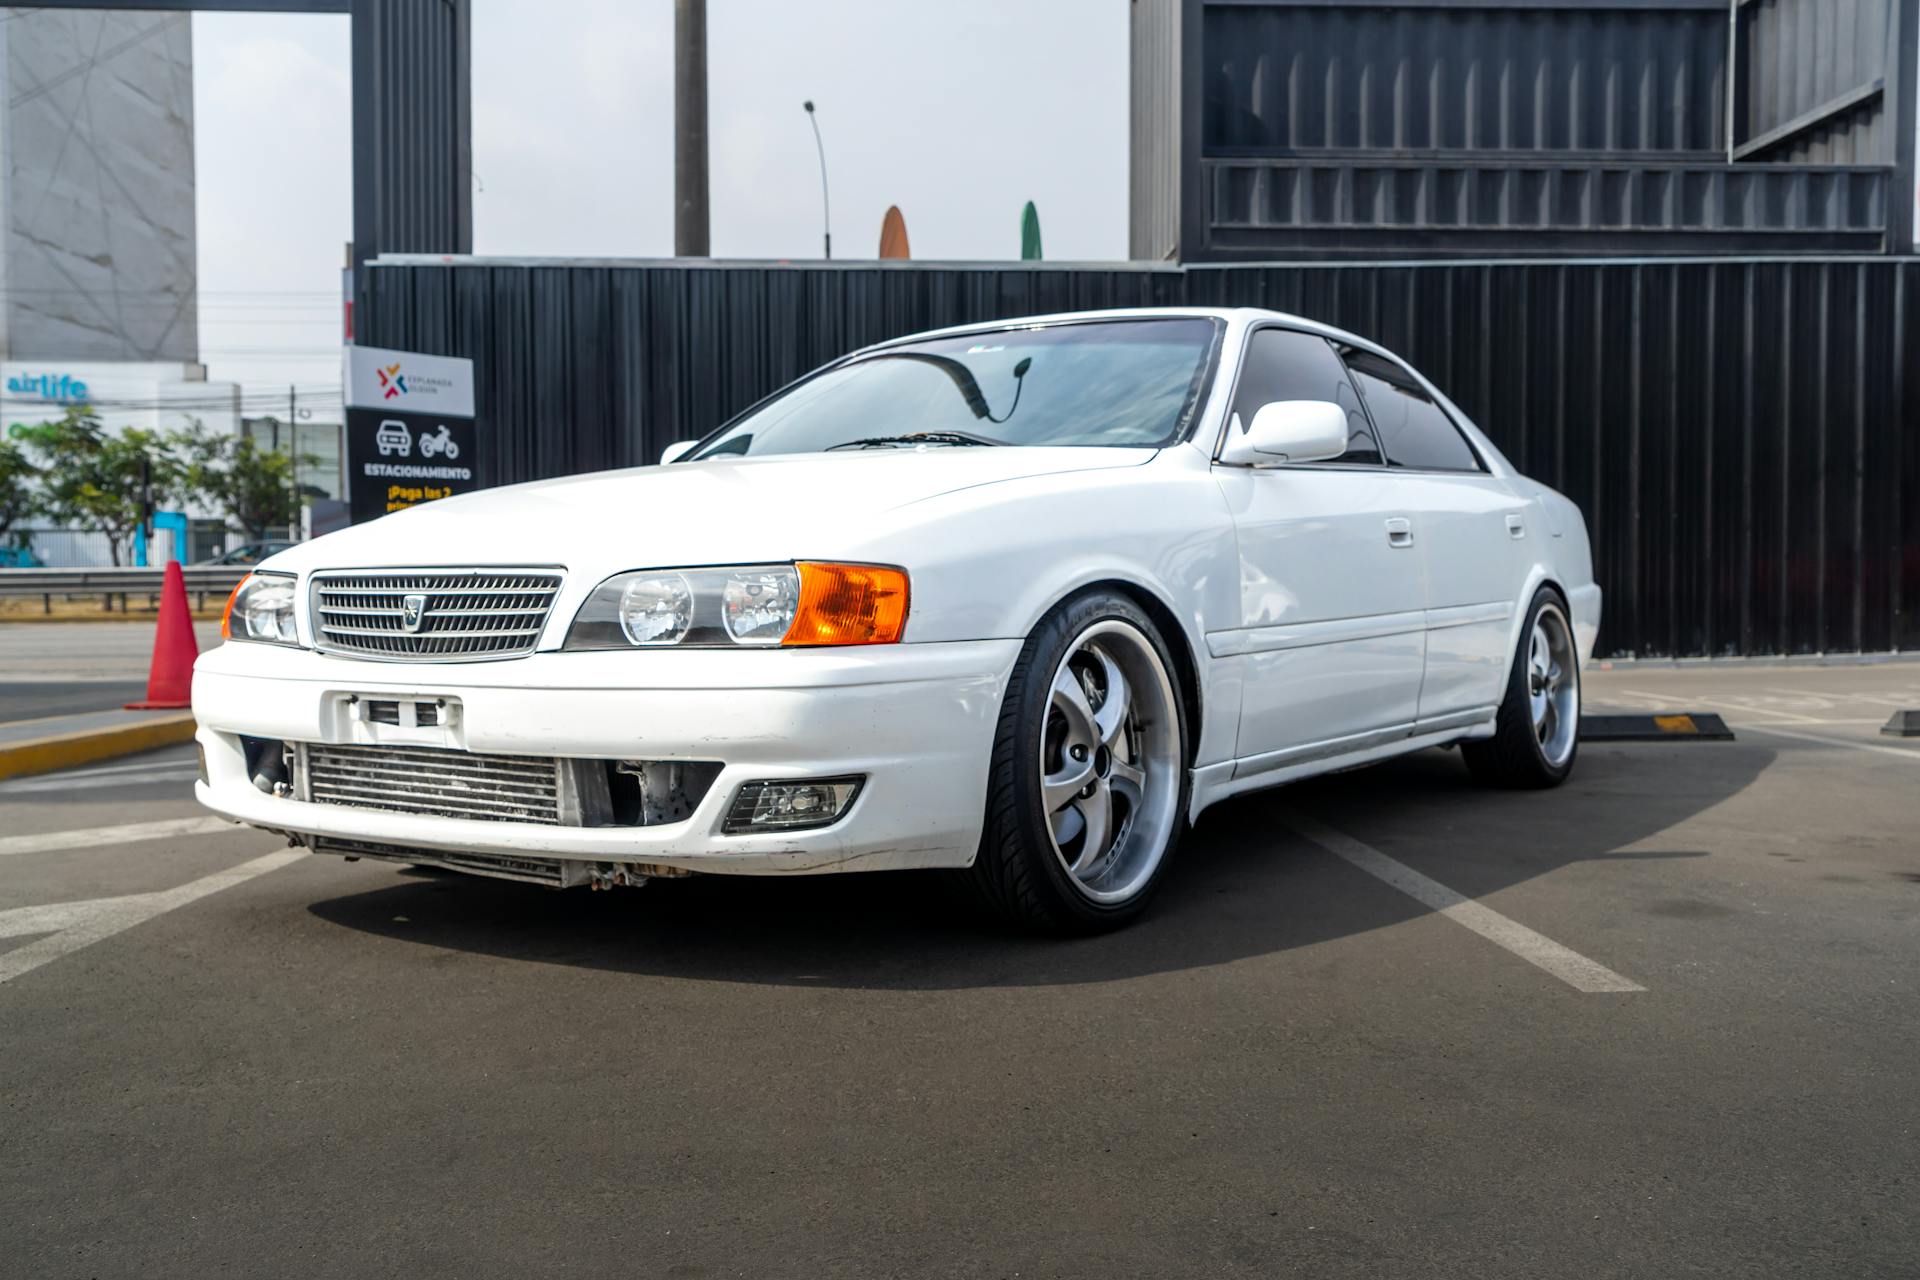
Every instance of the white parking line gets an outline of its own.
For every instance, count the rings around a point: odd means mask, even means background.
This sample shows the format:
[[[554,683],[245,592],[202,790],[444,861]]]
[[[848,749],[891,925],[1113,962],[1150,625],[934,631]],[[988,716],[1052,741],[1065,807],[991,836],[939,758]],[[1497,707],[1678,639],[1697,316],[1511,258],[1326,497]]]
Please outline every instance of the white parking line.
[[[1760,718],[1777,718],[1796,723],[1817,723],[1820,718],[1776,707],[1762,707],[1751,705],[1753,701],[1686,694],[1680,695],[1662,695],[1641,690],[1623,689],[1621,692],[1657,705],[1665,705],[1680,701],[1720,707]]]
[[[68,790],[98,789],[104,786],[125,787],[191,782],[197,775],[197,769],[189,764],[188,767],[164,770],[150,768],[143,772],[117,774],[107,778],[95,776],[77,777],[59,774],[44,778],[31,778],[0,783],[0,798],[10,794]]]
[[[0,985],[47,963],[206,896],[271,871],[307,856],[305,850],[289,849],[275,852],[169,890],[89,901],[0,911],[0,937],[14,937],[54,930],[44,937],[0,955]]]
[[[1757,724],[1742,724],[1741,728],[1788,738],[1798,739],[1832,746],[1856,749],[1905,759],[1909,761],[1920,762],[1920,750],[1910,749],[1849,740],[1823,735],[1804,732],[1797,729],[1787,729]]]
[[[1790,729],[1778,727],[1760,720],[1743,720],[1735,728],[1831,746],[1852,749],[1920,762],[1920,750],[1909,749],[1806,732],[1798,728]],[[1831,722],[1815,717],[1789,712],[1776,708],[1756,708],[1734,700],[1692,696],[1687,701],[1719,706],[1759,717],[1783,717],[1787,724],[1817,726]],[[1638,690],[1621,690],[1629,695],[1657,702],[1670,702],[1674,700]]]
[[[116,844],[229,831],[237,832],[249,829],[209,816],[194,817],[97,828],[33,834],[0,838],[0,856],[97,847]]]
[[[181,754],[168,752],[166,758],[156,759],[149,758],[125,763],[60,770],[59,777],[85,778],[124,773],[153,771],[159,769],[175,769],[185,767],[190,773],[197,767],[191,751]]]
[[[33,777],[10,783],[0,783],[0,796],[31,791],[99,791],[104,787],[151,787],[157,783],[190,783],[200,772],[192,765],[181,770],[149,770],[142,773],[116,773],[111,777],[66,777],[57,773],[52,777]]]
[[[1644,987],[1485,906],[1454,891],[1381,852],[1296,811],[1282,820],[1297,834],[1381,880],[1464,927],[1516,955],[1580,991],[1590,993],[1645,992]]]

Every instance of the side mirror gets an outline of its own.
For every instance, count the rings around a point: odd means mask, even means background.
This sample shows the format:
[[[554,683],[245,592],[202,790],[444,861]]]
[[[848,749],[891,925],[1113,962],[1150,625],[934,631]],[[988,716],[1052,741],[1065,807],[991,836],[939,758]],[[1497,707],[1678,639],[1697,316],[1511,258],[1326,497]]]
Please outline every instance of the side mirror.
[[[672,443],[665,447],[660,458],[660,465],[665,465],[677,461],[693,449],[699,442],[695,440],[680,440]]]
[[[1293,400],[1270,402],[1255,412],[1252,422],[1240,431],[1230,428],[1220,456],[1223,463],[1245,466],[1269,466],[1314,462],[1337,458],[1346,451],[1348,440],[1348,418],[1341,406],[1327,401]]]

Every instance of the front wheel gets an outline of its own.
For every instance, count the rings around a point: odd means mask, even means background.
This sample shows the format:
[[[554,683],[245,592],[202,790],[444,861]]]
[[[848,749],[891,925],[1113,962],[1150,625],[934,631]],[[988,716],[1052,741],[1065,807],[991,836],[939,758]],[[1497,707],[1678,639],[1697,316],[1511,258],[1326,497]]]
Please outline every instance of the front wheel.
[[[1143,911],[1182,833],[1188,793],[1186,720],[1167,646],[1153,623],[1128,597],[1096,590],[1063,602],[1031,634],[1010,679],[994,744],[983,838],[974,866],[962,873],[982,900],[999,915],[1021,926],[1056,932],[1091,932],[1117,927]]]
[[[1474,779],[1487,785],[1540,790],[1561,784],[1571,772],[1577,753],[1581,697],[1578,652],[1565,601],[1556,590],[1545,586],[1532,599],[1492,738],[1462,743],[1462,754]]]

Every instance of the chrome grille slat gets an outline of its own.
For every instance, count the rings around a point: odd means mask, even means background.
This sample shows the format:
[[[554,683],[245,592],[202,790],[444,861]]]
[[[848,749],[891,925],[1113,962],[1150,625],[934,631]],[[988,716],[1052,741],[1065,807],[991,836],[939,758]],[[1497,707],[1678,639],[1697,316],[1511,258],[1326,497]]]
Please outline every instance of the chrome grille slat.
[[[405,638],[412,636],[428,637],[433,636],[473,638],[538,635],[540,626],[506,629],[469,629],[453,628],[429,630],[423,627],[419,632],[409,633],[400,630],[368,627],[354,627],[327,624],[328,635],[366,635]]]
[[[297,744],[305,797],[313,802],[444,817],[563,825],[559,760],[552,758],[486,755],[450,750],[349,745]]]
[[[459,617],[470,616],[493,617],[507,617],[519,615],[537,615],[545,612],[549,605],[543,603],[526,607],[465,609],[436,609],[434,617]],[[320,611],[328,615],[371,616],[398,618],[401,614],[401,609],[379,606],[367,607],[326,604],[319,606]]]
[[[403,595],[416,591],[426,591],[443,595],[481,595],[506,594],[511,595],[550,594],[558,587],[543,587],[539,588],[514,586],[460,587],[414,583],[405,586],[389,587],[370,587],[356,584],[359,580],[343,580],[329,576],[329,587],[348,594],[378,596]]]
[[[510,570],[480,568],[457,570],[324,571],[314,575],[310,588],[310,612],[319,650],[387,660],[449,661],[517,657],[533,651],[545,626],[563,577],[558,570]],[[412,593],[426,597],[418,628],[409,632],[404,625],[404,597]]]

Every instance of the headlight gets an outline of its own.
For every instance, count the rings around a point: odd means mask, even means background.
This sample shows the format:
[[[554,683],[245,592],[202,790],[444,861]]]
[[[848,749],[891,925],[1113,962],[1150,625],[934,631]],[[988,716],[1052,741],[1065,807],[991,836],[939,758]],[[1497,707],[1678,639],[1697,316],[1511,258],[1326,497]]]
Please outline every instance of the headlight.
[[[909,588],[906,572],[893,567],[802,562],[789,564],[641,571],[619,575],[600,584],[575,616],[564,647],[571,650],[646,647],[756,647],[878,644],[899,642],[907,616]]]
[[[682,574],[629,578],[621,592],[617,618],[629,644],[640,646],[660,646],[677,644],[685,637],[692,624],[693,598],[691,586]]]
[[[295,622],[295,578],[291,575],[255,573],[242,580],[229,599],[222,623],[221,634],[224,639],[241,640],[292,645],[298,645]]]

